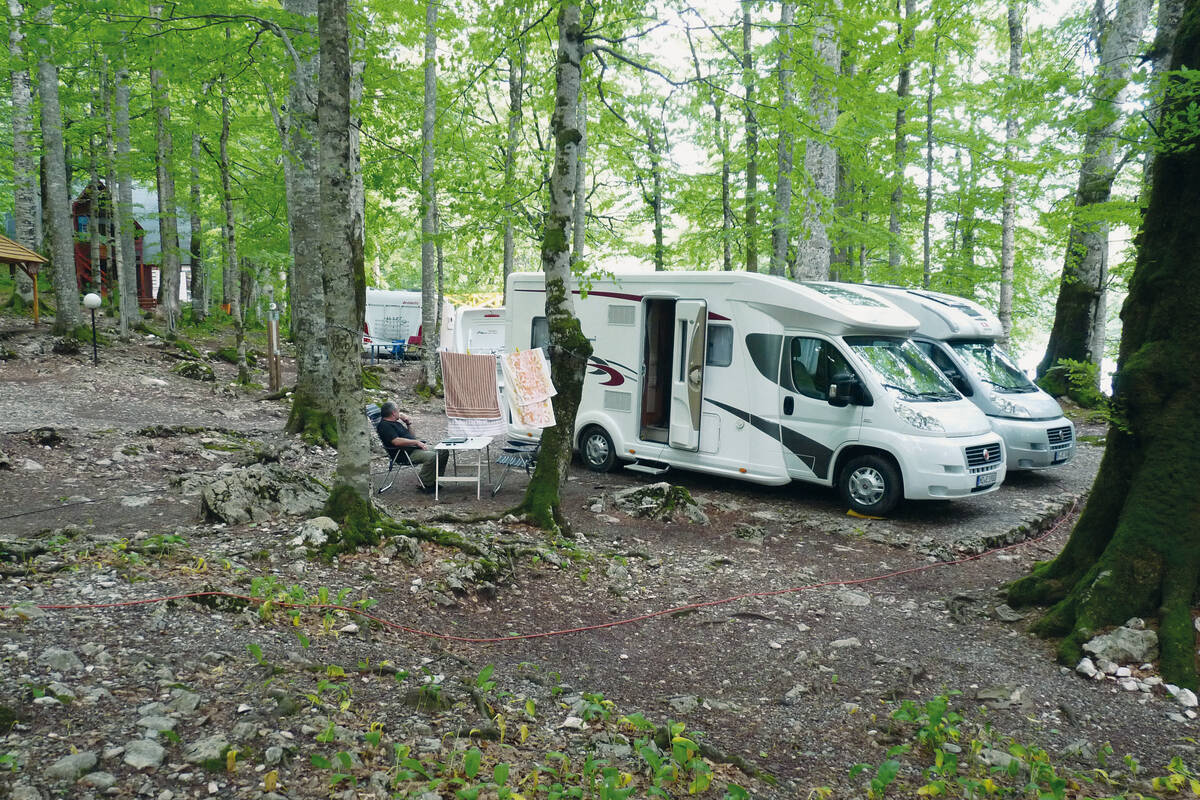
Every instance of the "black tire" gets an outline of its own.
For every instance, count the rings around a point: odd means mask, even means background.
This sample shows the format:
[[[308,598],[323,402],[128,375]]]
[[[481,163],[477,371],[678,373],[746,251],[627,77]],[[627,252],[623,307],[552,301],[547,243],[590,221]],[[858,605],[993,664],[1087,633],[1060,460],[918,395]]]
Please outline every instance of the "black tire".
[[[863,515],[876,516],[885,516],[896,508],[903,496],[902,482],[898,469],[890,459],[879,455],[867,454],[852,458],[845,464],[838,477],[837,487],[842,501],[852,510]]]
[[[579,443],[579,450],[582,458],[588,469],[598,472],[610,472],[616,464],[616,455],[615,446],[611,437],[603,428],[593,425],[585,429],[580,436]]]

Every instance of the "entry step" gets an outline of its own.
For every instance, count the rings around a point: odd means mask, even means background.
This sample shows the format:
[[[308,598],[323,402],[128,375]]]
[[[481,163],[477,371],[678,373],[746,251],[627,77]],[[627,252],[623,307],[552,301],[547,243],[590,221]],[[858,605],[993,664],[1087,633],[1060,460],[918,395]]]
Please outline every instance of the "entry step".
[[[625,465],[625,469],[632,471],[655,475],[659,475],[666,472],[670,469],[670,465],[662,462],[654,461],[637,461],[632,463]]]

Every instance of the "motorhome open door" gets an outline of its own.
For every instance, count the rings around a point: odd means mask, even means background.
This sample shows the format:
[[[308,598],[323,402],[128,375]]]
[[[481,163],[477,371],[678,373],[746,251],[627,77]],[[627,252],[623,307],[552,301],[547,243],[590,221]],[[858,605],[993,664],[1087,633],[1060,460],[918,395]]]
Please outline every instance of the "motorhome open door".
[[[706,352],[707,306],[706,301],[680,299],[675,302],[675,324],[673,350],[669,431],[669,445],[674,448],[692,451],[699,450],[701,410],[703,395],[703,380]]]

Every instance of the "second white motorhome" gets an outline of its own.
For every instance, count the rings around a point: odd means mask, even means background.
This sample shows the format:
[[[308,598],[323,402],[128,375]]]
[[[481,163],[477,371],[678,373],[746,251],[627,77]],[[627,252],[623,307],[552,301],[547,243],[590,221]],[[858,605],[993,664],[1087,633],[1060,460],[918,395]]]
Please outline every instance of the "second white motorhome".
[[[574,297],[576,313],[593,347],[573,437],[587,467],[604,472],[623,460],[630,469],[657,473],[673,466],[776,486],[795,479],[836,487],[847,506],[863,514],[887,514],[902,499],[949,499],[994,491],[1005,477],[1003,444],[979,409],[965,400],[909,338],[918,321],[887,302],[837,283],[798,284],[764,275],[733,272],[670,272],[592,279],[587,295]],[[548,346],[543,274],[515,272],[506,283],[507,348],[520,349]]]
[[[1007,457],[1007,469],[1011,471],[1037,469],[1065,464],[1073,458],[1075,451],[1074,424],[1065,417],[1059,404],[1025,375],[997,344],[1002,332],[999,320],[988,310],[975,302],[956,296],[932,291],[870,285],[866,288],[916,317],[920,326],[912,337],[957,388],[986,414],[994,431],[1004,439]]]

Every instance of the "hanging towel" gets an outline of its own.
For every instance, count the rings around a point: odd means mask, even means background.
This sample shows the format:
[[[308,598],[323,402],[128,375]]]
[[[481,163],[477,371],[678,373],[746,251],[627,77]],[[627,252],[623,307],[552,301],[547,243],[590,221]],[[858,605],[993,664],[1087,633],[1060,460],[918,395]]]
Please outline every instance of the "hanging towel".
[[[447,436],[458,436],[470,438],[481,436],[487,436],[491,437],[508,433],[507,424],[503,418],[489,419],[448,418],[447,429]]]
[[[535,349],[503,354],[502,362],[507,390],[514,394],[514,405],[523,405],[547,400],[557,393],[552,383],[548,362],[541,347]]]
[[[536,348],[531,350],[509,353],[500,358],[505,380],[506,394],[514,425],[527,428],[543,428],[555,426],[555,419],[551,399],[556,391],[550,379],[549,365],[542,349]]]
[[[496,359],[494,355],[477,355],[440,351],[445,399],[446,415],[451,418],[493,420],[502,418],[499,400],[496,373]]]

